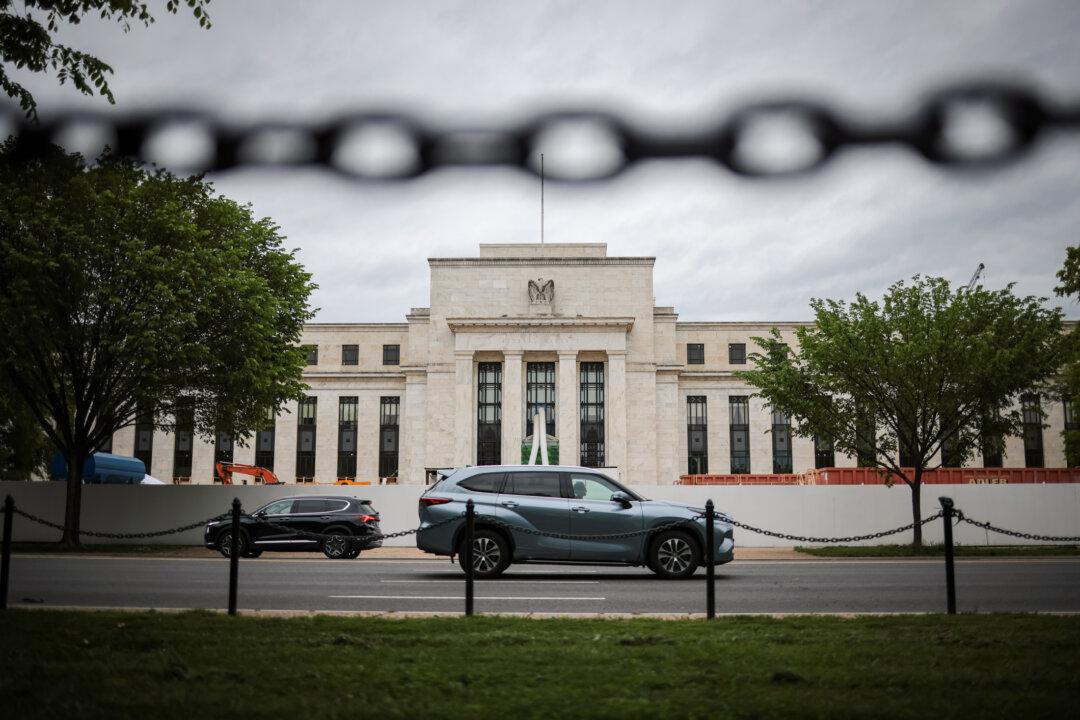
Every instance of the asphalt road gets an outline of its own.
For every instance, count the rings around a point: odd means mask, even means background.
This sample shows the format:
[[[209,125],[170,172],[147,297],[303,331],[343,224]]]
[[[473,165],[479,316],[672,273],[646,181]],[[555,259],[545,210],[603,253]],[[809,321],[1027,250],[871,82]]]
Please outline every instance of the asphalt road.
[[[943,560],[739,561],[717,568],[717,613],[876,612],[940,612],[946,609]],[[240,609],[284,610],[457,612],[464,608],[464,575],[446,560],[356,560],[290,559],[284,554],[240,562],[239,601]],[[13,556],[9,605],[109,607],[222,608],[227,604],[228,561],[223,559],[111,557]],[[501,579],[476,583],[476,612],[601,613],[703,613],[705,597],[704,571],[687,581],[662,581],[645,569],[543,565],[513,565]],[[961,612],[1035,611],[1080,613],[1080,559],[958,559],[956,569],[958,608]]]

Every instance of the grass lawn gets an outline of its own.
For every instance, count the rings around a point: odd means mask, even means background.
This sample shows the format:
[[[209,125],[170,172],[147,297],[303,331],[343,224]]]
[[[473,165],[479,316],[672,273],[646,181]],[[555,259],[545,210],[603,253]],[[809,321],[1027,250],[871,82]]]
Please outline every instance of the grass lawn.
[[[943,557],[945,550],[944,545],[925,545],[919,549],[909,545],[878,545],[867,546],[796,547],[795,551],[819,557],[911,557],[934,556]],[[1015,556],[1080,556],[1080,546],[1074,545],[983,546],[974,545],[954,545],[954,554],[958,557],[990,556],[994,557]]]
[[[322,616],[295,618],[230,617],[197,611],[183,614],[9,610],[0,614],[0,706],[8,718],[238,718],[313,719],[351,718],[684,718],[887,718],[1074,717],[1080,702],[1080,617],[1017,615],[762,618],[740,617],[707,621],[530,619],[486,617],[395,620]]]

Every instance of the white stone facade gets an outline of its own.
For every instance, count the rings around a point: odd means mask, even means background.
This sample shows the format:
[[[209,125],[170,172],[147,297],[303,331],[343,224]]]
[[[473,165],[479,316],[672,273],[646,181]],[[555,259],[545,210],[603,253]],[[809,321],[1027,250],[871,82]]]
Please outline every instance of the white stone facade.
[[[608,257],[605,244],[484,244],[476,258],[431,258],[430,306],[411,310],[403,324],[309,324],[302,342],[318,348],[317,364],[309,366],[304,378],[317,402],[314,476],[317,482],[333,482],[338,476],[338,417],[340,397],[357,397],[356,479],[379,482],[382,398],[397,398],[397,477],[401,483],[424,484],[427,469],[475,464],[478,460],[478,363],[498,363],[501,374],[501,462],[518,462],[525,429],[526,375],[529,362],[554,363],[556,431],[562,464],[580,463],[581,363],[602,363],[604,375],[603,465],[628,483],[669,485],[688,470],[687,397],[706,397],[708,472],[731,473],[730,396],[753,396],[753,390],[732,373],[750,366],[729,362],[729,344],[745,344],[747,355],[756,349],[751,337],[766,335],[775,326],[792,346],[798,323],[678,322],[674,308],[655,305],[652,257]],[[771,414],[759,398],[749,399],[749,468],[752,473],[773,473]],[[273,470],[289,483],[297,477],[297,405],[294,401],[276,418]],[[1062,404],[1043,399],[1049,426],[1042,431],[1046,467],[1064,467]],[[173,477],[173,435],[156,431],[150,472],[163,480]],[[214,445],[196,442],[192,460],[191,482],[212,482]],[[792,438],[792,466],[796,473],[816,466],[812,440]],[[1024,466],[1024,449],[1020,438],[1008,439],[1004,465]],[[113,452],[132,454],[135,430],[127,427],[114,438]],[[253,439],[235,447],[233,462],[254,463]],[[702,362],[687,362],[690,344],[703,345]],[[345,346],[358,346],[355,364],[343,364]],[[855,459],[836,454],[836,466],[853,466]],[[553,280],[553,298],[536,292]],[[396,365],[392,348],[384,359],[384,346],[398,346]]]

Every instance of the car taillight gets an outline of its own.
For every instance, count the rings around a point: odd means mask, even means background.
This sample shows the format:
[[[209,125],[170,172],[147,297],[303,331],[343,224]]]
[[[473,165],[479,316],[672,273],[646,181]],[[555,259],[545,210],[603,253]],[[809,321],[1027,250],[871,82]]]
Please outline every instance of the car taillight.
[[[366,514],[362,514],[358,516],[358,520],[363,523],[375,522],[379,518],[376,516]]]
[[[447,498],[433,497],[428,497],[426,496],[419,499],[422,505],[429,506],[443,504],[451,502],[451,499]]]

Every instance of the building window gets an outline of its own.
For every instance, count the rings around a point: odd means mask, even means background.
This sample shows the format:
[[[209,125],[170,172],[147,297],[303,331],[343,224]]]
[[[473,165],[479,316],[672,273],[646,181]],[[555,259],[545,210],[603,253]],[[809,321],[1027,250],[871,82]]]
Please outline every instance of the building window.
[[[750,473],[749,434],[749,409],[748,396],[730,396],[729,401],[730,433],[731,447],[731,474],[743,474]]]
[[[603,362],[582,362],[580,368],[580,444],[579,448],[581,465],[587,467],[604,467],[606,462],[605,449],[605,426],[604,367]]]
[[[298,428],[296,463],[296,482],[313,482],[315,473],[316,449],[316,431],[317,397],[306,397],[299,402],[297,417]]]
[[[688,466],[688,474],[708,474],[707,423],[707,402],[705,396],[687,396]]]
[[[871,413],[863,411],[856,406],[856,459],[858,467],[875,467],[877,450],[876,441],[876,424]]]
[[[963,460],[958,450],[958,445],[956,441],[956,434],[943,440],[941,444],[942,467],[962,467]]]
[[[704,364],[704,344],[698,343],[691,343],[687,345],[687,364]]]
[[[354,344],[350,345],[342,345],[342,365],[353,366],[358,365],[359,355],[359,346]]]
[[[305,348],[307,353],[306,358],[306,364],[309,366],[314,366],[318,364],[318,345],[307,345]]]
[[[771,430],[773,457],[773,474],[789,474],[793,472],[792,442],[790,419],[784,412],[774,409],[772,413],[772,426]]]
[[[477,465],[497,465],[501,463],[501,363],[493,362],[486,362],[478,364],[478,388]]]
[[[988,432],[984,432],[981,439],[983,462],[983,467],[990,468],[999,468],[1003,466],[1004,446],[1004,438],[1000,435],[994,435]]]
[[[396,344],[390,345],[383,345],[383,365],[400,365],[400,345]]]
[[[910,442],[906,442],[901,439],[899,445],[898,459],[900,467],[907,468],[913,468],[915,465],[916,458]]]
[[[551,362],[529,362],[526,368],[526,438],[531,438],[533,434],[533,419],[537,413],[543,411],[545,420],[545,433],[553,437],[556,433],[555,402],[556,397],[555,388],[555,364]]]
[[[728,347],[729,357],[729,364],[735,365],[738,364],[746,364],[746,347],[745,343],[729,343]]]
[[[146,409],[138,411],[135,427],[134,457],[143,461],[146,473],[150,474],[153,451],[153,436],[154,426],[152,413]]]
[[[215,453],[214,457],[215,463],[233,463],[234,459],[234,445],[231,433],[218,431],[215,437]],[[211,481],[217,479],[216,466],[211,475]]]
[[[174,481],[189,481],[192,473],[192,458],[194,426],[194,405],[189,401],[178,401],[175,408],[174,417],[174,444],[173,477]]]
[[[1021,396],[1021,406],[1023,418],[1023,432],[1025,455],[1025,467],[1044,467],[1044,461],[1042,426],[1042,416],[1040,408],[1040,400],[1038,394],[1031,393]]]
[[[398,473],[399,443],[399,419],[400,397],[381,397],[380,402],[380,430],[379,477],[397,477]]]
[[[827,438],[815,436],[814,440],[815,462],[815,468],[826,468],[835,467],[835,450],[833,441]]]
[[[338,445],[337,475],[338,479],[355,479],[357,462],[357,426],[358,396],[341,396],[339,400]]]
[[[255,465],[272,471],[274,466],[275,430],[276,419],[274,410],[270,407],[267,411],[262,429],[256,432],[255,447]]]
[[[1064,418],[1064,431],[1071,432],[1080,430],[1080,418],[1078,418],[1073,404],[1070,399],[1063,400]]]

